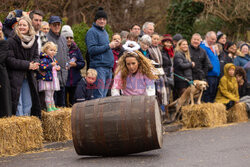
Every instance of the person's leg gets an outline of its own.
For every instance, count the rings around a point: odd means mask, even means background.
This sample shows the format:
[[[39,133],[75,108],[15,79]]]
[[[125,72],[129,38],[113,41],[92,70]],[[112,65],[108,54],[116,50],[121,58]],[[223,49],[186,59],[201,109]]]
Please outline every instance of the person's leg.
[[[20,92],[20,94],[17,108],[16,115],[17,116],[23,116],[24,115],[23,110],[22,97],[23,91],[23,87],[21,87]]]
[[[69,92],[68,90],[69,94],[69,103],[70,107],[72,107],[74,103],[74,96],[76,88],[77,87],[69,87]]]
[[[53,111],[52,106],[52,104],[53,94],[51,90],[47,90],[46,92],[45,90],[45,99],[47,110],[47,112],[49,112]]]
[[[60,91],[56,91],[54,94],[54,97],[56,106],[65,107],[65,87],[60,87]]]
[[[110,88],[112,81],[112,68],[106,68],[105,71],[106,75],[105,73],[106,77],[105,82],[104,94],[104,97],[106,97],[109,89],[110,89]]]
[[[226,110],[227,110],[233,107],[235,103],[234,101],[228,101],[230,102],[226,104]]]
[[[213,77],[209,77],[208,75],[207,80],[207,82],[209,86],[210,87],[206,88],[208,89],[203,92],[202,101],[206,102],[204,103],[212,102],[211,99],[212,99],[211,96],[213,93]]]
[[[29,85],[28,80],[25,79],[23,82],[23,86],[22,84],[23,89],[22,100],[23,108],[23,112],[25,116],[30,116],[31,112],[32,102],[30,89]]]
[[[95,83],[94,84],[96,87],[93,92],[94,97],[95,99],[105,97],[104,95],[104,91],[106,79],[106,75],[105,68],[99,67],[95,69],[97,72],[97,78]]]

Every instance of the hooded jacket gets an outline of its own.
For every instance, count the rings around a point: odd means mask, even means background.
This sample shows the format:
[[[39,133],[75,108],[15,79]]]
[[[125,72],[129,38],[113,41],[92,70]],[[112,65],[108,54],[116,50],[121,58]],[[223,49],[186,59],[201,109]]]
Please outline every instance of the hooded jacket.
[[[42,53],[41,51],[40,56],[40,64],[39,69],[41,72],[45,72],[45,75],[43,75],[40,73],[38,73],[37,78],[38,79],[42,79],[44,81],[52,81],[53,78],[52,69],[53,66],[50,64],[54,61],[56,62],[56,60],[57,59],[53,58],[54,60],[52,60],[46,53]]]
[[[234,65],[237,66],[244,67],[244,65],[250,61],[250,55],[248,54],[244,55],[238,55],[234,60]],[[245,71],[247,72],[247,82],[250,83],[250,70]]]
[[[215,102],[226,104],[230,101],[234,101],[235,102],[239,101],[238,83],[237,82],[236,77],[233,77],[229,76],[228,72],[230,67],[234,66],[235,68],[235,65],[231,63],[229,63],[224,66],[224,75],[221,79],[218,88],[218,90],[216,95]]]

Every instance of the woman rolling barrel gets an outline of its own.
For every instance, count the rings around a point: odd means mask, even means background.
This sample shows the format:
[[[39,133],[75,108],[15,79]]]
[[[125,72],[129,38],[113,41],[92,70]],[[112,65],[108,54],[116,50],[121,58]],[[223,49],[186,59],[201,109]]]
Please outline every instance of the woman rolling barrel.
[[[151,63],[151,60],[142,55],[142,53],[138,51],[125,51],[122,57],[119,59],[117,68],[115,74],[113,86],[111,92],[112,96],[119,96],[120,94],[125,95],[146,95],[150,96],[155,95],[155,87],[154,80],[158,78],[155,74],[156,70]]]

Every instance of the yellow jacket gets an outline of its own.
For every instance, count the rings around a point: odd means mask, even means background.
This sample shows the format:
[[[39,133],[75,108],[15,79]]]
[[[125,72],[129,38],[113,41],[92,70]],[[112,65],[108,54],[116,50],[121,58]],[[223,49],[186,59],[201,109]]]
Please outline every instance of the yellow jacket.
[[[229,63],[224,66],[224,75],[221,79],[219,84],[218,89],[215,100],[215,102],[226,104],[230,101],[235,101],[235,102],[239,101],[238,84],[236,78],[237,77],[230,77],[228,73],[228,71],[231,66],[232,66],[236,67],[231,63]]]

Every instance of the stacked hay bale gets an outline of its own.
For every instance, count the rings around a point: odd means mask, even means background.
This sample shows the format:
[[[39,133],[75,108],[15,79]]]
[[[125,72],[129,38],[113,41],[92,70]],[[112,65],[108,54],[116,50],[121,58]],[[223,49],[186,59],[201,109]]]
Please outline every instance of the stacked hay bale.
[[[46,140],[55,142],[56,141],[61,141],[70,140],[72,139],[71,122],[71,108],[61,108],[60,110],[49,112],[42,112],[42,123],[44,138]]]
[[[35,149],[38,149],[42,147],[43,136],[41,122],[38,118],[33,116],[32,117],[26,116],[28,117],[20,117],[12,116],[14,117],[5,118],[1,118],[0,121],[0,156],[14,155],[20,153],[28,151]]]
[[[244,103],[239,103],[235,104],[232,108],[231,107],[228,111],[227,117],[228,123],[235,122],[244,122],[248,121],[248,115],[246,109],[246,104]]]
[[[219,103],[206,103],[199,105],[187,106],[183,106],[181,110],[182,110],[182,121],[185,127],[186,126],[187,128],[206,127],[212,127],[220,125],[227,123],[227,113],[226,109],[224,105]]]

